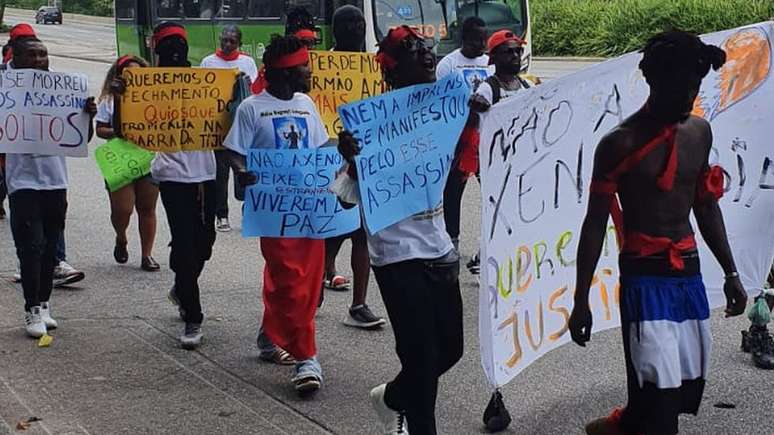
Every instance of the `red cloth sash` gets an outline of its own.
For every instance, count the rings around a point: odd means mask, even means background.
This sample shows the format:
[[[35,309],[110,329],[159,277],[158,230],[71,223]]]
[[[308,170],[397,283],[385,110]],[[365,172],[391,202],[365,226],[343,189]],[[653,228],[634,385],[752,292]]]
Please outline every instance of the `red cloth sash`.
[[[480,136],[479,130],[476,126],[466,125],[463,130],[459,139],[459,144],[461,148],[459,158],[458,167],[464,174],[474,174],[478,172],[479,166],[479,158],[478,151]]]
[[[262,66],[259,71],[256,80],[252,83],[251,88],[251,92],[254,94],[258,94],[262,92],[267,86],[267,82],[265,76],[265,68],[266,67]]]
[[[659,134],[645,145],[626,157],[602,180],[593,180],[590,189],[591,193],[614,196],[610,206],[610,213],[615,226],[619,244],[623,247],[622,251],[636,254],[638,256],[648,256],[664,252],[668,254],[671,266],[676,270],[684,270],[684,263],[680,253],[697,248],[693,233],[678,241],[674,241],[666,237],[656,237],[637,232],[625,233],[623,223],[623,215],[619,200],[617,196],[619,178],[638,164],[659,145],[665,142],[668,148],[667,162],[663,171],[657,180],[657,185],[661,191],[671,191],[673,187],[678,165],[676,134],[677,125],[671,125],[663,128]],[[723,170],[718,166],[713,166],[704,175],[697,187],[697,201],[701,201],[711,194],[717,200],[723,195]]]
[[[260,242],[262,254],[265,260],[263,295],[264,308],[263,327],[265,333],[273,343],[289,352],[297,360],[306,360],[316,355],[315,332],[315,317],[323,281],[325,249],[324,240],[300,238],[283,238],[261,237]]]
[[[233,61],[238,59],[241,54],[244,54],[238,50],[234,50],[230,53],[226,54],[226,53],[221,50],[223,49],[217,48],[215,54],[216,56],[226,61]]]

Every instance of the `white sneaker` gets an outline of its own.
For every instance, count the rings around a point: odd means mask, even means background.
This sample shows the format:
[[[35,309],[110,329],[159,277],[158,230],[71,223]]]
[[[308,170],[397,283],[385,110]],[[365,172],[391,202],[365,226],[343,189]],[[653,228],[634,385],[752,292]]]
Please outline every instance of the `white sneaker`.
[[[188,350],[194,350],[200,346],[203,338],[203,334],[201,328],[201,323],[186,323],[183,335],[179,338],[182,348]]]
[[[47,332],[46,324],[43,321],[41,317],[41,306],[32,306],[29,312],[25,312],[25,329],[28,336],[35,338],[39,338],[46,334]]]
[[[230,225],[229,219],[227,217],[225,218],[217,218],[216,221],[216,230],[220,232],[230,232],[232,229]]]
[[[83,272],[76,269],[64,261],[60,261],[54,270],[53,277],[55,287],[72,284],[80,281],[84,279],[85,275]]]
[[[371,390],[370,395],[371,403],[379,418],[383,431],[382,433],[386,435],[408,435],[409,433],[404,413],[396,411],[388,407],[384,400],[386,388],[386,384],[382,384]]]
[[[45,324],[48,329],[57,329],[58,325],[57,321],[51,317],[51,311],[49,302],[41,302],[40,311],[41,319]]]

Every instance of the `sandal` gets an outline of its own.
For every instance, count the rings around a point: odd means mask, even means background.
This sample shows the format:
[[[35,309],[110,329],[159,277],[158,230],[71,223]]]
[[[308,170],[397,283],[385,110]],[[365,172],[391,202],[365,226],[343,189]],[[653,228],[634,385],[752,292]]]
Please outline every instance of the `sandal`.
[[[325,288],[330,290],[341,291],[345,291],[349,290],[350,283],[349,279],[343,276],[339,275],[335,275],[331,280],[325,280]]]
[[[116,262],[120,264],[126,264],[129,258],[129,254],[127,248],[127,243],[122,244],[117,241],[115,245],[113,254]]]
[[[277,348],[273,351],[264,353],[262,351],[259,355],[259,359],[263,361],[279,365],[294,365],[296,362],[295,358],[282,348]]]
[[[145,271],[151,272],[155,272],[160,270],[160,265],[150,256],[146,257],[143,257],[141,261],[141,269]]]

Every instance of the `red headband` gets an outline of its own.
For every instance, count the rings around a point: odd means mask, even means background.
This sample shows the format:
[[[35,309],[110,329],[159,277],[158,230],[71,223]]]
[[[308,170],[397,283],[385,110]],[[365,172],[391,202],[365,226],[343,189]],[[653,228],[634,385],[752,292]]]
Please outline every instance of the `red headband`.
[[[283,56],[278,59],[274,62],[270,64],[271,68],[279,69],[290,68],[306,64],[309,60],[309,53],[307,48],[304,46],[297,51]]]
[[[117,67],[117,69],[121,69],[122,68],[128,63],[134,60],[134,57],[131,55],[124,55],[118,59],[116,63]]]
[[[169,26],[164,28],[153,34],[153,42],[155,47],[164,39],[171,36],[178,36],[187,41],[187,33],[185,28],[177,26]]]
[[[384,71],[391,69],[398,63],[389,52],[393,51],[403,40],[411,36],[421,39],[425,37],[415,29],[406,25],[401,26],[390,29],[387,35],[379,45],[379,49],[376,56],[376,59]]]
[[[19,23],[11,28],[9,36],[11,41],[21,37],[36,37],[36,34],[33,28],[29,24],[23,23]]]
[[[301,29],[296,32],[295,32],[294,36],[302,40],[317,40],[317,33],[309,29]]]

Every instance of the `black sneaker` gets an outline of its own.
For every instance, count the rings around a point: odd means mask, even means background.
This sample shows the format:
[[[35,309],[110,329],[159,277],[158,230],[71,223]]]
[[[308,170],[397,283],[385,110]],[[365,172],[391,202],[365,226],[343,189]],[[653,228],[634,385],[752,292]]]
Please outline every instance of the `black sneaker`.
[[[367,305],[363,304],[355,307],[351,307],[343,322],[345,325],[363,329],[379,329],[387,322],[382,318],[375,316]]]
[[[744,330],[742,330],[741,333],[742,336],[741,349],[744,353],[750,353],[751,351],[751,336],[750,331]],[[752,325],[750,329],[754,328],[752,327]]]
[[[765,326],[752,326],[749,335],[750,348],[752,355],[752,360],[755,366],[759,368],[769,370],[774,369],[774,340]]]
[[[200,346],[203,336],[200,323],[186,323],[184,333],[180,338],[180,342],[183,349],[189,350],[193,350]]]
[[[480,258],[478,253],[474,256],[473,256],[466,266],[471,274],[476,275],[480,274]]]

